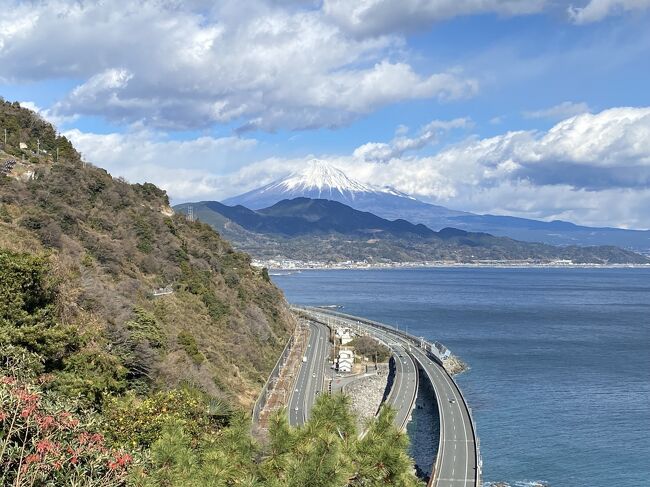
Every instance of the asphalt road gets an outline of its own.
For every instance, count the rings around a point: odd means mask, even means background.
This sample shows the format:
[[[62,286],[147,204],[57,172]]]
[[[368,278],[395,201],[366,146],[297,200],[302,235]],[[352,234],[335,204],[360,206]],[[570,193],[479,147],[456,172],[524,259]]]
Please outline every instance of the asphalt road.
[[[409,356],[406,350],[420,365],[432,383],[439,411],[441,430],[439,449],[432,478],[429,485],[440,487],[476,487],[476,447],[473,430],[468,408],[462,397],[459,389],[453,380],[440,364],[432,359],[422,350],[410,344],[397,334],[362,323],[363,327],[375,336],[395,349],[401,344],[403,355]],[[393,388],[397,396],[408,392],[399,389],[397,384]],[[336,316],[336,320],[344,320],[355,323],[352,319],[348,319]],[[403,408],[403,403],[397,403],[400,412]]]
[[[432,383],[437,400],[441,427],[441,439],[433,475],[431,485],[442,487],[476,487],[476,446],[469,412],[457,386],[441,365],[431,359],[420,349],[413,347],[411,351],[412,355],[420,364]]]
[[[307,362],[301,362],[297,378],[290,397],[288,414],[290,424],[294,426],[302,425],[308,420],[317,395],[323,391],[325,381],[324,377],[329,351],[329,329],[324,325],[314,322],[310,322],[310,331],[307,348],[304,356],[307,357]]]

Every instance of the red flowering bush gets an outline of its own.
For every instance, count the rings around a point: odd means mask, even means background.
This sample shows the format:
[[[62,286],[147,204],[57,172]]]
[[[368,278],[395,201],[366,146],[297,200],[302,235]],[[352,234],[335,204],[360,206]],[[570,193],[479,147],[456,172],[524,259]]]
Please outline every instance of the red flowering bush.
[[[25,361],[15,361],[16,349],[10,350],[3,348],[0,352],[1,363],[0,368],[0,485],[28,486],[37,485],[83,485],[116,486],[125,484],[129,469],[134,460],[129,453],[112,449],[107,446],[103,435],[93,431],[95,423],[91,414],[73,414],[68,411],[74,410],[74,404],[67,402],[57,395],[43,391],[43,386],[51,380],[50,376],[26,377],[22,366],[34,359],[34,355],[23,352]]]

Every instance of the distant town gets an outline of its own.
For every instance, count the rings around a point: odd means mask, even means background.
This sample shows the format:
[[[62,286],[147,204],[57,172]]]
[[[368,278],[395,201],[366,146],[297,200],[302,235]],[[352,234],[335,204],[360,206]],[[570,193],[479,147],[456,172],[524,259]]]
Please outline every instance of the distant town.
[[[650,264],[611,264],[575,263],[570,260],[556,260],[548,262],[539,262],[524,260],[478,260],[470,262],[438,261],[404,262],[379,262],[357,261],[326,262],[318,261],[304,261],[288,259],[268,259],[266,260],[253,260],[252,265],[256,267],[279,271],[319,270],[326,269],[338,270],[343,269],[353,269],[357,270],[368,269],[384,269],[401,268],[405,269],[445,267],[486,267],[531,268],[649,268]]]

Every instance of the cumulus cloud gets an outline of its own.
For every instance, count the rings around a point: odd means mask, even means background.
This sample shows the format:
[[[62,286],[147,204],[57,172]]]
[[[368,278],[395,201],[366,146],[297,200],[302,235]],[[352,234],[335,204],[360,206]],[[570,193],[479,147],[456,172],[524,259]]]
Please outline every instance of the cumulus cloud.
[[[560,218],[590,224],[650,228],[650,217],[644,208],[650,201],[650,108],[623,108],[605,110],[596,114],[582,114],[563,120],[546,132],[517,131],[483,139],[468,139],[461,143],[443,149],[431,157],[397,157],[380,166],[353,158],[336,162],[353,175],[378,184],[389,184],[399,190],[459,209],[549,219]]]
[[[516,131],[484,139],[471,139],[444,149],[431,157],[397,157],[376,169],[374,176],[405,192],[435,198],[451,198],[457,195],[463,186],[480,188],[495,185],[505,180],[524,180],[536,186],[565,185],[578,189],[590,191],[617,188],[633,189],[650,187],[650,108],[614,108],[595,114],[583,114],[563,120],[546,132]],[[355,158],[366,160],[364,152],[355,152]]]
[[[105,168],[115,176],[121,176],[132,182],[152,182],[167,190],[171,197],[177,200],[190,199],[213,198],[230,190],[228,176],[239,168],[239,164],[251,158],[251,153],[257,145],[257,140],[234,137],[225,137],[217,138],[206,136],[188,140],[172,140],[147,130],[143,130],[122,134],[117,133],[105,134],[86,133],[74,128],[62,134],[70,139],[86,159],[101,167]]]
[[[423,155],[417,150],[438,141],[438,131],[470,126],[469,120],[434,121],[407,138],[403,128],[392,141],[363,145],[350,154],[318,154],[318,158],[326,160],[361,182],[390,186],[423,199],[454,208],[482,213],[504,214],[543,219],[563,219],[585,224],[650,228],[650,216],[646,210],[650,205],[650,107],[620,107],[593,114],[585,113],[565,119],[546,131],[514,131],[487,138],[469,137],[462,141],[442,148],[434,155]],[[277,157],[261,159],[256,156],[256,140],[233,137],[218,138],[204,137],[187,141],[176,141],[158,137],[147,131],[124,134],[85,134],[76,130],[65,132],[90,160],[132,181],[151,181],[167,189],[174,200],[223,199],[263,185],[302,167],[315,157],[311,154],[290,159]]]
[[[395,138],[389,143],[369,142],[355,149],[353,156],[364,161],[379,162],[387,162],[393,159],[398,158],[405,154],[406,152],[419,150],[426,146],[437,142],[441,133],[454,129],[461,128],[466,128],[471,125],[471,121],[467,118],[459,118],[449,121],[435,120],[423,126],[415,137],[406,137],[403,126],[398,127]]]
[[[381,33],[410,30],[425,27],[435,22],[463,15],[493,13],[505,16],[525,15],[541,12],[547,4],[547,0],[363,0],[352,2],[345,0],[324,0],[323,9],[326,14],[336,20],[343,28],[356,34],[365,35],[376,35]]]
[[[167,129],[201,128],[216,124],[237,124],[244,130],[302,129],[340,126],[385,105],[404,100],[437,98],[443,100],[470,97],[477,93],[478,83],[455,69],[442,69],[437,72],[417,72],[409,62],[402,38],[388,33],[361,39],[351,37],[311,2],[251,0],[245,10],[233,0],[211,4],[200,2],[163,2],[148,0],[134,3],[125,0],[76,2],[47,0],[40,2],[8,1],[0,22],[0,78],[13,82],[66,78],[84,80],[52,109],[58,115],[98,115],[120,123],[142,122],[152,127]]]
[[[590,111],[588,104],[581,102],[578,103],[574,102],[566,101],[552,107],[544,109],[532,111],[527,111],[523,112],[524,118],[537,119],[562,119],[585,113]]]
[[[600,21],[609,16],[614,14],[618,14],[638,10],[644,10],[650,8],[650,0],[589,0],[585,6],[581,7],[577,7],[573,5],[569,6],[568,11],[570,17],[573,22],[577,24],[585,24]]]
[[[587,113],[567,118],[546,131],[514,131],[483,139],[470,137],[460,143],[445,147],[433,155],[405,154],[395,150],[394,142],[365,144],[349,155],[321,156],[353,177],[367,183],[391,186],[400,191],[453,208],[484,213],[504,214],[543,219],[563,219],[585,224],[650,228],[650,216],[647,211],[650,200],[650,108],[623,108],[605,110],[596,114]],[[309,158],[255,166],[268,182],[307,162]],[[250,189],[255,185],[249,184],[243,189]]]

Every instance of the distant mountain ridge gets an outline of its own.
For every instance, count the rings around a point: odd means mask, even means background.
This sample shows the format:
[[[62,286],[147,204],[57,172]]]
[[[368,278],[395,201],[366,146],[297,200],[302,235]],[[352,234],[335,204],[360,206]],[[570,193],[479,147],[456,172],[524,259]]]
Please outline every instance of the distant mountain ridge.
[[[239,247],[259,259],[287,259],[324,262],[363,261],[378,263],[432,261],[462,262],[493,261],[519,261],[542,263],[563,260],[579,263],[617,264],[626,263],[642,264],[650,261],[638,254],[615,247],[580,247],[576,246],[556,247],[544,244],[517,241],[503,237],[451,228],[434,231],[422,224],[413,224],[405,220],[387,220],[371,213],[357,210],[336,201],[302,198],[279,201],[270,207],[254,211],[240,205],[231,207],[218,202],[208,201],[174,206],[177,212],[185,212],[190,205],[195,216],[212,226]]]
[[[282,200],[303,197],[315,199],[322,198],[342,203],[358,210],[370,212],[380,217],[391,220],[404,219],[414,223],[421,223],[434,230],[438,230],[447,227],[459,228],[471,232],[482,232],[530,242],[540,242],[555,245],[613,245],[650,254],[650,230],[631,230],[607,227],[597,228],[582,226],[560,220],[551,222],[508,216],[474,214],[424,202],[391,188],[381,188],[353,180],[338,169],[323,161],[313,160],[303,169],[267,185],[240,195],[226,199],[223,203],[230,206],[239,205],[255,210],[269,207]]]
[[[404,220],[389,221],[368,212],[361,212],[341,203],[324,199],[296,198],[292,200],[283,200],[268,208],[254,211],[240,205],[232,207],[216,202],[205,202],[206,207],[223,215],[249,231],[290,236],[294,236],[317,233],[330,233],[353,234],[370,237],[386,234],[397,236],[413,235],[421,237],[433,237],[436,233],[422,224],[414,225]]]

